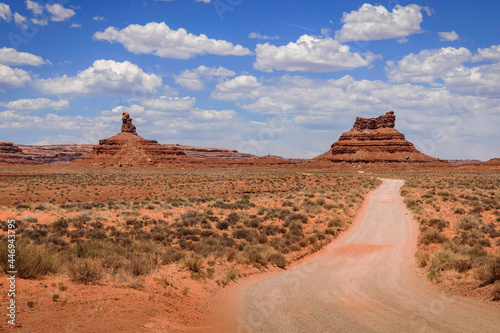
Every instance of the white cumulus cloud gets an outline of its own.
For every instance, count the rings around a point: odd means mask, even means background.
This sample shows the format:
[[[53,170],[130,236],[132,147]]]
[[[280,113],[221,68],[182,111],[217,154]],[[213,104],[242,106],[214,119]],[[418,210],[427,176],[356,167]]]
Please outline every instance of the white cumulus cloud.
[[[25,30],[29,27],[26,24],[27,18],[23,16],[16,12],[14,15],[14,22],[20,29]]]
[[[145,99],[140,102],[141,105],[148,109],[160,111],[182,111],[189,110],[193,108],[196,102],[196,97],[181,97],[183,98],[175,97],[162,97],[164,98],[150,99]]]
[[[9,102],[5,104],[5,107],[11,110],[20,110],[27,111],[45,109],[53,109],[60,110],[65,109],[69,107],[69,101],[64,99],[53,100],[46,98],[38,98],[36,99],[21,99]]]
[[[438,36],[439,35],[441,41],[455,41],[459,39],[459,35],[454,31],[450,31],[452,32],[438,32]]]
[[[428,14],[427,8],[412,4],[406,6],[396,5],[391,13],[382,5],[374,6],[365,2],[359,10],[348,13],[344,13],[342,19],[343,25],[341,29],[335,33],[335,38],[341,42],[354,41],[365,41],[398,38],[421,32],[420,24],[423,20],[421,11],[425,9]]]
[[[4,47],[0,49],[0,64],[11,66],[20,66],[24,65],[39,66],[50,63],[48,60],[45,60],[41,57],[30,53],[24,52],[19,52],[12,48]]]
[[[157,89],[161,87],[162,83],[162,78],[154,74],[148,74],[136,65],[128,61],[118,62],[111,60],[96,60],[92,66],[72,77],[65,76],[49,79],[39,80],[38,84],[41,90],[48,94],[98,95],[117,94],[131,95],[138,94],[142,95],[155,93]]]
[[[452,91],[459,94],[479,97],[492,98],[500,98],[500,63],[493,64],[483,65],[470,68],[463,66],[461,66],[449,72],[443,77],[446,87]]]
[[[487,60],[495,60],[500,61],[500,45],[494,45],[488,48],[481,48],[477,50],[477,54],[476,54],[472,57],[472,61],[477,62]]]
[[[33,11],[31,12],[35,15],[39,15],[42,14],[43,10],[43,6],[38,3],[34,1],[28,0],[26,0],[26,6],[28,10]]]
[[[396,63],[392,61],[388,61],[385,68],[387,75],[392,82],[422,82],[433,83],[436,78],[455,68],[465,62],[471,59],[471,52],[467,49],[462,47],[460,48],[447,47],[439,49],[423,50],[416,54],[411,53]]]
[[[212,98],[223,100],[236,100],[242,98],[248,98],[257,93],[261,85],[258,81],[257,78],[251,75],[241,75],[232,79],[226,80],[221,82],[217,84],[215,89],[212,93]]]
[[[224,77],[233,76],[237,73],[221,66],[217,67],[207,67],[202,65],[192,70],[183,70],[180,74],[175,76],[175,82],[180,85],[185,89],[190,90],[203,90],[205,87],[203,81],[210,80],[214,77]]]
[[[10,6],[4,3],[0,3],[0,19],[9,22],[12,20],[12,13],[10,9]]]
[[[13,68],[0,64],[0,90],[3,90],[11,88],[24,87],[26,83],[31,80],[29,73],[21,69]]]
[[[51,21],[58,22],[64,21],[70,18],[75,15],[75,13],[72,9],[64,8],[61,4],[55,3],[57,4],[47,5],[46,4],[46,8],[48,12],[52,14]]]
[[[161,23],[151,22],[143,26],[133,24],[121,30],[114,27],[109,27],[102,32],[96,32],[93,37],[98,40],[121,43],[127,50],[135,54],[152,54],[165,58],[188,59],[198,55],[208,54],[223,55],[235,55],[240,56],[253,54],[250,50],[240,45],[234,45],[228,41],[212,39],[203,34],[199,35],[194,35],[181,28],[177,30],[173,30],[163,22]]]
[[[277,47],[268,43],[262,44],[258,44],[256,48],[256,60],[254,64],[254,68],[262,71],[270,72],[274,70],[314,72],[327,72],[347,70],[370,65],[378,57],[372,53],[367,53],[363,55],[350,52],[349,46],[343,45],[339,42],[329,37],[318,37],[307,35],[303,35],[295,43],[293,42],[283,46]]]

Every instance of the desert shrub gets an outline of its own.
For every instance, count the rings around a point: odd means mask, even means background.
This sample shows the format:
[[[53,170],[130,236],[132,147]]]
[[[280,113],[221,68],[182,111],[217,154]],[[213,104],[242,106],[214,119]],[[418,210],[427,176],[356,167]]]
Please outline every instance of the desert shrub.
[[[216,223],[216,228],[220,230],[226,230],[228,229],[230,225],[229,222],[228,222],[224,220],[225,221],[220,221]]]
[[[60,217],[50,225],[51,230],[56,231],[60,231],[67,230],[69,225],[69,221],[68,219],[64,217]]]
[[[345,225],[344,221],[338,217],[335,218],[329,221],[328,226],[330,228],[336,227],[337,228],[343,228]]]
[[[18,238],[16,242],[16,250],[15,265],[18,277],[28,279],[33,279],[41,277],[48,274],[57,273],[61,268],[61,262],[59,256],[51,252],[41,245],[35,245],[24,239]],[[0,264],[4,272],[11,271],[8,267],[8,242],[4,240],[0,242]]]
[[[454,211],[454,213],[458,215],[462,215],[465,214],[465,210],[462,208],[456,208]]]
[[[88,284],[97,282],[103,278],[103,272],[101,264],[99,260],[84,258],[85,259],[78,258],[74,258],[68,265],[68,274],[73,281],[77,283]]]
[[[268,242],[268,238],[266,234],[260,234],[257,240],[259,244],[267,244]]]
[[[79,213],[81,214],[77,214],[74,218],[75,226],[80,228],[84,226],[86,223],[91,221],[92,220],[91,216],[87,213]]]
[[[99,258],[103,258],[111,255],[115,255],[126,256],[126,250],[121,246],[112,243],[101,241],[91,240],[89,241],[81,242],[77,243],[74,247],[69,250],[69,254],[74,255],[79,258],[93,258],[91,259]]]
[[[488,224],[482,227],[481,230],[483,233],[487,234],[492,238],[500,237],[500,230],[497,229],[495,224],[493,223],[488,223]]]
[[[437,229],[441,232],[444,228],[449,226],[449,222],[446,221],[442,219],[431,219],[428,223],[429,226]]]
[[[261,223],[261,220],[258,218],[253,218],[249,220],[246,220],[244,223],[245,226],[256,229],[260,227]]]
[[[158,261],[155,255],[149,254],[133,254],[128,256],[129,268],[132,274],[136,276],[146,275],[152,272],[158,265]]]
[[[48,232],[44,229],[33,229],[29,228],[31,229],[25,229],[23,232],[23,237],[25,237],[33,240],[37,243],[40,244],[45,238]]]
[[[419,267],[423,267],[427,266],[427,265],[430,260],[430,256],[429,252],[424,252],[418,251],[415,255]]]
[[[454,256],[455,255],[451,252],[446,250],[441,250],[441,251],[437,253],[432,257],[431,262],[430,268],[439,271],[450,269],[452,268],[452,260]]]
[[[470,229],[470,230],[466,232],[464,231],[460,231],[459,235],[455,237],[454,236],[453,242],[459,245],[468,245],[472,247],[476,245],[486,246],[489,247],[491,246],[491,242],[489,239],[485,238],[484,233],[483,233],[477,229]]]
[[[492,293],[493,299],[495,301],[500,301],[500,280],[496,280],[494,284],[494,289]]]
[[[207,275],[210,279],[212,277],[215,272],[215,268],[213,267],[207,267],[206,272],[207,270]]]
[[[268,256],[268,261],[272,264],[280,268],[285,269],[287,265],[287,261],[285,257],[282,253],[273,253]]]
[[[479,228],[480,224],[480,220],[478,216],[471,214],[467,214],[469,215],[464,215],[459,221],[457,225],[458,228],[464,230],[468,230],[475,229]]]
[[[432,281],[434,280],[434,281],[438,283],[442,281],[442,276],[439,272],[434,269],[430,269],[429,273],[427,274],[427,278]]]
[[[306,215],[298,213],[292,213],[285,218],[284,226],[287,227],[292,223],[295,222],[299,222],[303,224],[307,223],[308,222],[308,218]]]
[[[442,243],[446,241],[447,237],[438,230],[434,228],[428,228],[423,231],[420,235],[420,242],[427,245],[433,243]]]
[[[202,264],[203,257],[200,255],[196,253],[190,253],[190,254],[186,256],[183,260],[184,264],[186,268],[193,272],[199,272],[201,268]]]
[[[263,266],[267,266],[268,262],[268,260],[266,254],[267,247],[261,246],[252,245],[250,246],[245,247],[244,252],[245,256],[249,259],[251,263],[257,263]]]
[[[57,235],[50,235],[47,239],[47,241],[56,245],[61,246],[66,246],[70,244],[62,237]]]
[[[36,223],[38,222],[38,218],[34,215],[28,215],[21,217],[20,221],[21,220],[22,222],[31,223]]]
[[[182,214],[178,220],[181,225],[187,227],[192,227],[198,225],[199,225],[203,222],[206,221],[206,215],[203,213],[198,212],[193,210],[190,210]]]
[[[239,271],[235,269],[231,269],[226,272],[226,277],[230,280],[234,280],[240,276]]]
[[[162,256],[162,262],[165,264],[169,264],[177,262],[183,259],[186,255],[181,249],[174,247],[167,247],[163,253]]]
[[[251,234],[251,230],[249,229],[241,228],[239,229],[235,229],[233,232],[233,237],[237,239],[244,239],[250,236]]]
[[[493,283],[496,281],[500,280],[500,257],[498,256],[493,256],[485,266],[481,268],[476,272],[477,274],[478,279],[482,281],[484,285]]]

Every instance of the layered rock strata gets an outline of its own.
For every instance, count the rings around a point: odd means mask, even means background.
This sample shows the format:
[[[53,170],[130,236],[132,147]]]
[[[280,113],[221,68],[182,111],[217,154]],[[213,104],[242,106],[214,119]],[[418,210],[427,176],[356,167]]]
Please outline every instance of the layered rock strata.
[[[315,158],[318,159],[327,159],[333,161],[340,162],[344,161],[351,162],[442,162],[437,159],[433,158],[422,153],[415,148],[413,144],[406,140],[404,135],[395,129],[395,122],[396,118],[394,112],[390,111],[383,115],[376,118],[367,118],[357,117],[352,129],[342,134],[338,141],[332,144],[330,150],[323,154]]]
[[[173,147],[165,146],[160,144],[155,140],[144,139],[136,133],[136,129],[128,113],[123,113],[122,120],[122,131],[115,136],[105,139],[99,141],[99,145],[95,146],[91,152],[74,160],[73,163],[84,164],[122,166],[151,165],[159,165],[180,162],[186,162],[190,160],[185,153]]]
[[[38,164],[33,159],[25,154],[19,147],[15,145],[11,142],[0,142],[0,164]]]

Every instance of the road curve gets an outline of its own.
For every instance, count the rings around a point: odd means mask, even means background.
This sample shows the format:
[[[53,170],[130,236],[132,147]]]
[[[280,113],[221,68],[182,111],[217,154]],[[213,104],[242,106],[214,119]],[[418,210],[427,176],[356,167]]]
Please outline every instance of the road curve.
[[[383,179],[382,185],[367,196],[364,207],[353,226],[348,231],[309,260],[286,271],[251,281],[235,288],[220,317],[224,318],[216,324],[218,332],[271,332],[276,333],[315,332],[500,332],[500,309],[498,305],[463,298],[447,296],[438,292],[421,277],[414,263],[414,252],[417,240],[417,228],[398,191],[403,184],[403,180]]]

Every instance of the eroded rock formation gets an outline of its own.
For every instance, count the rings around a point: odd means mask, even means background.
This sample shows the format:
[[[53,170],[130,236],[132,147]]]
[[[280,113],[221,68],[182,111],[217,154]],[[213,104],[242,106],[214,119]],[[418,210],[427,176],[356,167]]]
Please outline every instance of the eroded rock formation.
[[[132,124],[132,120],[129,114],[124,112],[122,118],[122,123],[121,132],[110,138],[100,140],[99,145],[95,146],[91,152],[74,160],[73,163],[84,164],[122,166],[151,165],[159,165],[180,162],[186,162],[190,160],[185,153],[175,148],[162,145],[155,140],[144,139],[136,133],[136,127]]]
[[[38,164],[30,157],[26,155],[19,147],[15,145],[11,142],[0,142],[0,164]]]
[[[125,112],[123,112],[122,117],[122,121],[121,132],[127,133],[131,133],[137,135],[135,125],[132,124],[132,118],[131,118],[129,113]]]
[[[442,161],[426,155],[417,150],[410,142],[406,140],[404,135],[395,129],[395,122],[396,116],[392,110],[384,115],[374,118],[367,118],[357,117],[352,129],[347,132],[342,134],[338,141],[332,144],[329,151],[315,158],[318,159],[327,159],[332,161],[341,162],[343,161],[350,162],[434,162],[438,163]]]

